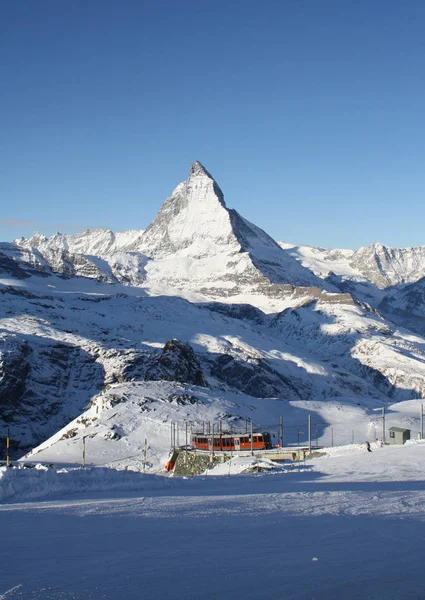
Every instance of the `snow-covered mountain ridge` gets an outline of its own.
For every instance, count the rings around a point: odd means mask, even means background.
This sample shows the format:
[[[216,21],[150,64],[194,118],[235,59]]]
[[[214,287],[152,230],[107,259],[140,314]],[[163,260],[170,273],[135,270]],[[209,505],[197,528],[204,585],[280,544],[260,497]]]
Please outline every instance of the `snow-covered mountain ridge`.
[[[328,277],[333,274],[345,280],[373,283],[380,289],[402,284],[413,283],[425,276],[425,246],[405,248],[400,249],[387,247],[379,243],[374,243],[367,247],[363,247],[356,251],[347,249],[327,249],[304,246],[298,246],[279,241],[280,246],[303,265],[320,277]]]
[[[198,161],[191,166],[188,180],[178,185],[162,206],[155,220],[146,229],[114,234],[108,230],[89,230],[75,236],[55,235],[49,238],[36,234],[33,238],[14,240],[15,249],[2,248],[5,254],[15,253],[12,259],[23,268],[26,262],[30,268],[36,268],[43,260],[52,272],[68,276],[79,275],[103,281],[126,283],[145,286],[159,285],[177,289],[189,289],[214,298],[234,296],[245,292],[284,297],[292,293],[294,286],[315,286],[325,291],[338,292],[336,287],[317,277],[282,250],[278,244],[263,231],[243,218],[235,211],[227,208],[222,191],[209,173]],[[269,290],[270,284],[291,287],[278,289]],[[21,248],[21,257],[16,255]]]

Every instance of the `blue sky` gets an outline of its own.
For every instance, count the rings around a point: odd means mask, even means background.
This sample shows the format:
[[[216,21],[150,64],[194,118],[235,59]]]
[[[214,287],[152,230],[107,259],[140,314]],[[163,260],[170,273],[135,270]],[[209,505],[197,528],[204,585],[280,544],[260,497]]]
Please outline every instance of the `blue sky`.
[[[377,241],[397,247],[425,245],[425,117],[425,2],[413,0],[195,0],[73,0],[69,2],[21,0],[0,3],[0,239],[7,241],[37,230],[50,234],[59,231],[72,233],[88,227],[107,227],[117,231],[147,226],[177,183],[186,179],[191,162],[199,159],[216,178],[228,204],[279,240],[325,247],[358,247]]]

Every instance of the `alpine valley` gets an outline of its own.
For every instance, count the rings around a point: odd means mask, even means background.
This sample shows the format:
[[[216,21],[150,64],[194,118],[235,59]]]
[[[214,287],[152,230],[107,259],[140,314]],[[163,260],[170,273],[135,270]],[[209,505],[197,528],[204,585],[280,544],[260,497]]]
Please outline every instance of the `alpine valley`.
[[[149,469],[154,472],[162,470],[170,448],[170,422],[190,422],[195,429],[207,421],[222,421],[224,428],[243,427],[248,417],[259,427],[272,429],[282,415],[288,441],[294,441],[309,413],[320,426],[321,443],[329,442],[331,428],[346,444],[356,422],[356,441],[379,438],[379,411],[386,406],[389,423],[417,430],[417,404],[425,395],[425,247],[393,249],[376,244],[357,250],[330,250],[279,243],[226,205],[218,184],[199,162],[192,164],[188,180],[178,185],[162,206],[155,220],[146,229],[116,233],[101,228],[74,235],[35,236],[0,245],[0,433],[10,429],[15,456],[26,454],[26,459],[68,463],[80,460],[82,437],[87,438],[88,462],[140,469],[145,438],[148,442]]]

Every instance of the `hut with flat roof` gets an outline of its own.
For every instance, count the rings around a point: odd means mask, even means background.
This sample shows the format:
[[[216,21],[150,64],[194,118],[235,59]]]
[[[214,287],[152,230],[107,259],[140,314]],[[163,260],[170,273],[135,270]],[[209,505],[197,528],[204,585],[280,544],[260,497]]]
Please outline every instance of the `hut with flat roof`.
[[[410,439],[411,435],[411,430],[409,429],[393,426],[389,428],[389,436],[390,444],[396,444],[401,445],[405,443],[405,441]]]

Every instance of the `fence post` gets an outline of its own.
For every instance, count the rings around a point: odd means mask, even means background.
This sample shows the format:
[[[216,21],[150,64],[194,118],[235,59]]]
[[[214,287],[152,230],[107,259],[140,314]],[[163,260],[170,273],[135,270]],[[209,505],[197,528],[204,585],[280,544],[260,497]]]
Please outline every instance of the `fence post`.
[[[382,407],[382,440],[384,444],[386,443],[385,434],[385,407]]]

